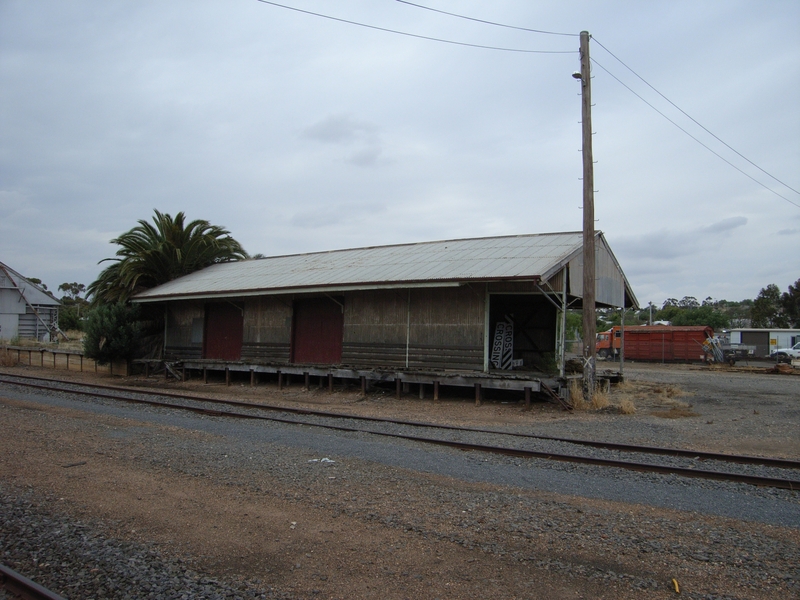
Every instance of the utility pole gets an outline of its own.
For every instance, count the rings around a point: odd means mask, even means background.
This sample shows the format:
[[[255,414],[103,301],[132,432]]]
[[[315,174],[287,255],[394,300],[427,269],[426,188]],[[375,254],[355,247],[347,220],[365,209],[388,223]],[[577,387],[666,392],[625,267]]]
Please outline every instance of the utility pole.
[[[592,399],[595,388],[595,372],[596,358],[595,354],[596,332],[595,291],[595,241],[594,218],[594,195],[591,110],[591,81],[589,47],[590,34],[583,30],[580,35],[580,72],[582,103],[582,145],[583,167],[583,321],[583,360],[584,390],[587,401]]]

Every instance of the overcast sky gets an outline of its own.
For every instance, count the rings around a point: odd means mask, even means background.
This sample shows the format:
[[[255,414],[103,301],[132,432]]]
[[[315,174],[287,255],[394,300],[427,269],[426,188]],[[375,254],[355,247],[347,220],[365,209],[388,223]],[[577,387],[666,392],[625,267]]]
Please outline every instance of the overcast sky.
[[[565,53],[508,52],[448,44],[365,28],[249,0],[201,1],[0,1],[0,260],[24,275],[40,278],[54,291],[61,282],[91,283],[117,249],[109,241],[159,210],[225,226],[248,252],[270,255],[455,238],[581,230],[582,222],[580,83],[570,76],[579,69],[579,31],[592,33],[596,228],[604,232],[642,305],[684,295],[742,301],[772,282],[783,290],[800,277],[800,193],[800,148],[800,1],[626,1],[418,0],[418,4],[493,22],[572,35],[545,35],[464,20],[390,0],[284,0],[281,4],[383,28],[470,44]],[[611,74],[742,172],[715,156],[614,79]],[[652,87],[762,170],[733,152],[676,109]]]

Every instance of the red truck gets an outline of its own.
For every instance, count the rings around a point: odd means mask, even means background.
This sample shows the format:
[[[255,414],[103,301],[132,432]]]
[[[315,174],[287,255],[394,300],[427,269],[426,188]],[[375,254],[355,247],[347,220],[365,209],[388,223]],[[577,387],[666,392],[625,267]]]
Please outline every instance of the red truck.
[[[703,345],[706,339],[713,338],[713,328],[706,326],[668,326],[660,325],[646,326],[624,326],[624,355],[625,359],[667,362],[686,361],[703,361],[706,357]],[[596,355],[601,358],[615,357],[619,356],[621,341],[621,326],[614,326],[610,330],[597,334]]]

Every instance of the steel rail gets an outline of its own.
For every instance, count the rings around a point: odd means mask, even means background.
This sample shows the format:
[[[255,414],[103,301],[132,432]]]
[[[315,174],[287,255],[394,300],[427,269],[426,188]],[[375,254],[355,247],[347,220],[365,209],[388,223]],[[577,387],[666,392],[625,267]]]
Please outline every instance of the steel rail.
[[[4,589],[14,597],[20,598],[24,600],[65,600],[63,597],[47,589],[4,565],[0,564],[0,588]]]
[[[687,477],[720,480],[781,489],[800,490],[800,481],[718,471],[710,471],[684,467],[652,464],[601,458],[477,444],[396,433],[382,432],[339,425],[328,425],[267,416],[224,411],[128,397],[97,392],[87,392],[54,388],[39,384],[29,383],[16,383],[22,386],[113,400],[188,411],[206,415],[259,420],[342,431],[352,433],[363,433],[454,448],[462,450],[469,450],[527,458],[535,458],[626,469],[653,473],[678,475]],[[114,389],[118,392],[135,393],[135,391],[124,389]],[[5,380],[0,379],[0,382],[13,383]],[[208,400],[200,397],[200,401]],[[246,404],[253,407],[259,406]]]
[[[103,389],[145,395],[166,397],[269,411],[286,412],[292,414],[305,415],[419,427],[449,431],[481,433],[536,440],[553,441],[611,450],[669,456],[703,461],[712,460],[724,462],[790,469],[800,469],[800,461],[768,457],[762,457],[747,455],[737,455],[691,450],[590,440],[539,435],[472,427],[465,427],[383,417],[368,417],[347,413],[342,413],[233,400],[214,398],[164,391],[143,390],[135,388],[78,382],[57,379],[11,374],[0,372],[0,375],[17,378],[86,387],[92,389]],[[17,382],[0,379],[0,382],[13,383]]]

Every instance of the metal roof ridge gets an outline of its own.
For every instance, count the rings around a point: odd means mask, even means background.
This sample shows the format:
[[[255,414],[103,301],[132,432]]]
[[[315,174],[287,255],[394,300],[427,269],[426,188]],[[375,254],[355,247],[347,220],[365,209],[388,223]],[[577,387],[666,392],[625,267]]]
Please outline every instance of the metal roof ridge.
[[[236,261],[228,261],[225,263],[214,263],[217,264],[244,263],[250,260],[257,261],[262,260],[330,254],[332,253],[407,247],[429,245],[447,243],[502,239],[539,237],[559,235],[578,235],[583,233],[580,231],[557,231],[553,232],[522,234],[514,234],[468,238],[456,238],[450,239],[401,243],[336,249],[268,256],[257,259],[248,259]]]

